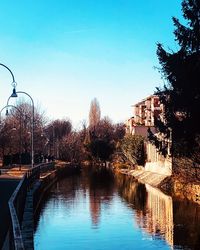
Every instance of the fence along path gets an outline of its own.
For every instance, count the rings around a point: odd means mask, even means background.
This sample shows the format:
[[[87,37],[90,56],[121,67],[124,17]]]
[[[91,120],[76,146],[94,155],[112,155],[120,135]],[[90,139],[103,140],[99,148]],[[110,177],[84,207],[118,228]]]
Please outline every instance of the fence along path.
[[[11,197],[9,201],[9,206],[11,218],[11,227],[9,231],[9,249],[22,250],[30,250],[34,249],[33,238],[33,187],[36,182],[40,177],[40,173],[47,171],[54,168],[54,163],[48,163],[46,164],[42,164],[31,169],[26,172]]]

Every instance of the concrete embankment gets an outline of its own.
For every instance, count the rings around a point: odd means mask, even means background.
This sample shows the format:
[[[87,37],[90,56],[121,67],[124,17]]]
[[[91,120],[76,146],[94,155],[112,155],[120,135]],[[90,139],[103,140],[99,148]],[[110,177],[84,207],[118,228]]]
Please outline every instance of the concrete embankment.
[[[185,199],[199,204],[200,206],[200,182],[197,181],[189,182],[185,179],[179,177],[175,175],[170,176],[149,171],[147,171],[143,168],[139,169],[130,170],[124,169],[118,170],[120,173],[130,175],[135,177],[138,181],[142,183],[151,185],[152,186],[160,189],[161,191],[179,199]]]
[[[159,187],[162,181],[166,179],[169,176],[165,175],[156,173],[148,171],[146,171],[143,169],[138,169],[132,170],[122,169],[118,172],[122,172],[121,173],[133,176],[140,182],[146,184],[148,184],[154,187]]]

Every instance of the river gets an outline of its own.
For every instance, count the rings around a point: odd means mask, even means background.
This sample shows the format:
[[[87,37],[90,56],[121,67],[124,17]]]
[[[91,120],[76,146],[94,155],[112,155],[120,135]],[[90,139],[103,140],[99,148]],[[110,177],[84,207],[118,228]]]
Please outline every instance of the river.
[[[73,250],[77,249],[82,250],[123,250],[134,249],[138,250],[143,249],[148,250],[163,249],[200,249],[200,206],[186,201],[180,201],[169,196],[150,186],[138,183],[133,177],[127,176],[120,174],[114,175],[109,171],[93,171],[85,170],[79,175],[64,178],[56,183],[47,194],[35,219],[34,249],[39,250],[49,250],[53,249],[58,250]]]

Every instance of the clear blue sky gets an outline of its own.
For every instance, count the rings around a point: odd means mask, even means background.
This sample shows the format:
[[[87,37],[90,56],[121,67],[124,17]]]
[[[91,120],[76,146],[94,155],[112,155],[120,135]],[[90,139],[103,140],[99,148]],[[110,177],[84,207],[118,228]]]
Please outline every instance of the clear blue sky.
[[[156,86],[162,84],[159,73],[152,68],[158,65],[156,54],[156,43],[160,42],[176,50],[176,43],[174,42],[172,16],[181,17],[181,0],[45,0],[5,0],[0,2],[0,62],[10,67],[14,74],[18,85],[16,90],[27,91],[34,99],[36,104],[46,111],[47,116],[52,119],[69,117],[76,126],[80,120],[87,120],[91,100],[95,97],[99,100],[102,116],[109,116],[114,122],[123,121],[131,115],[131,105],[148,95],[153,93]],[[4,106],[11,91],[11,76],[1,66],[0,71],[0,106]]]

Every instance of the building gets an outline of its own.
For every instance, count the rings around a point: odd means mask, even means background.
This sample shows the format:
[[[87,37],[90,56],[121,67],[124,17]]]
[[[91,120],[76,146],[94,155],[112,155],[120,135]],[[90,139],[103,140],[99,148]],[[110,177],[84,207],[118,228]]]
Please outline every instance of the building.
[[[153,132],[155,132],[154,121],[155,117],[159,117],[162,113],[163,109],[163,105],[161,104],[158,96],[156,95],[151,95],[137,103],[133,105],[132,104],[133,112],[133,116],[126,121],[126,133],[133,134],[131,135],[138,134],[147,137],[148,134],[147,131],[149,127]]]
[[[140,135],[144,136],[147,140],[145,140],[145,149],[147,158],[145,165],[145,170],[158,173],[163,174],[167,176],[170,176],[172,172],[172,163],[170,150],[171,146],[171,139],[165,139],[162,134],[157,132],[155,126],[155,118],[159,117],[163,120],[163,105],[160,101],[158,95],[151,95],[137,103],[132,105],[133,111],[133,116],[126,121],[126,133],[133,135]],[[155,145],[151,143],[148,139],[148,131],[149,127],[151,129],[152,133],[154,133],[160,141],[161,143],[166,145],[167,151],[167,155],[166,157],[159,152]]]

